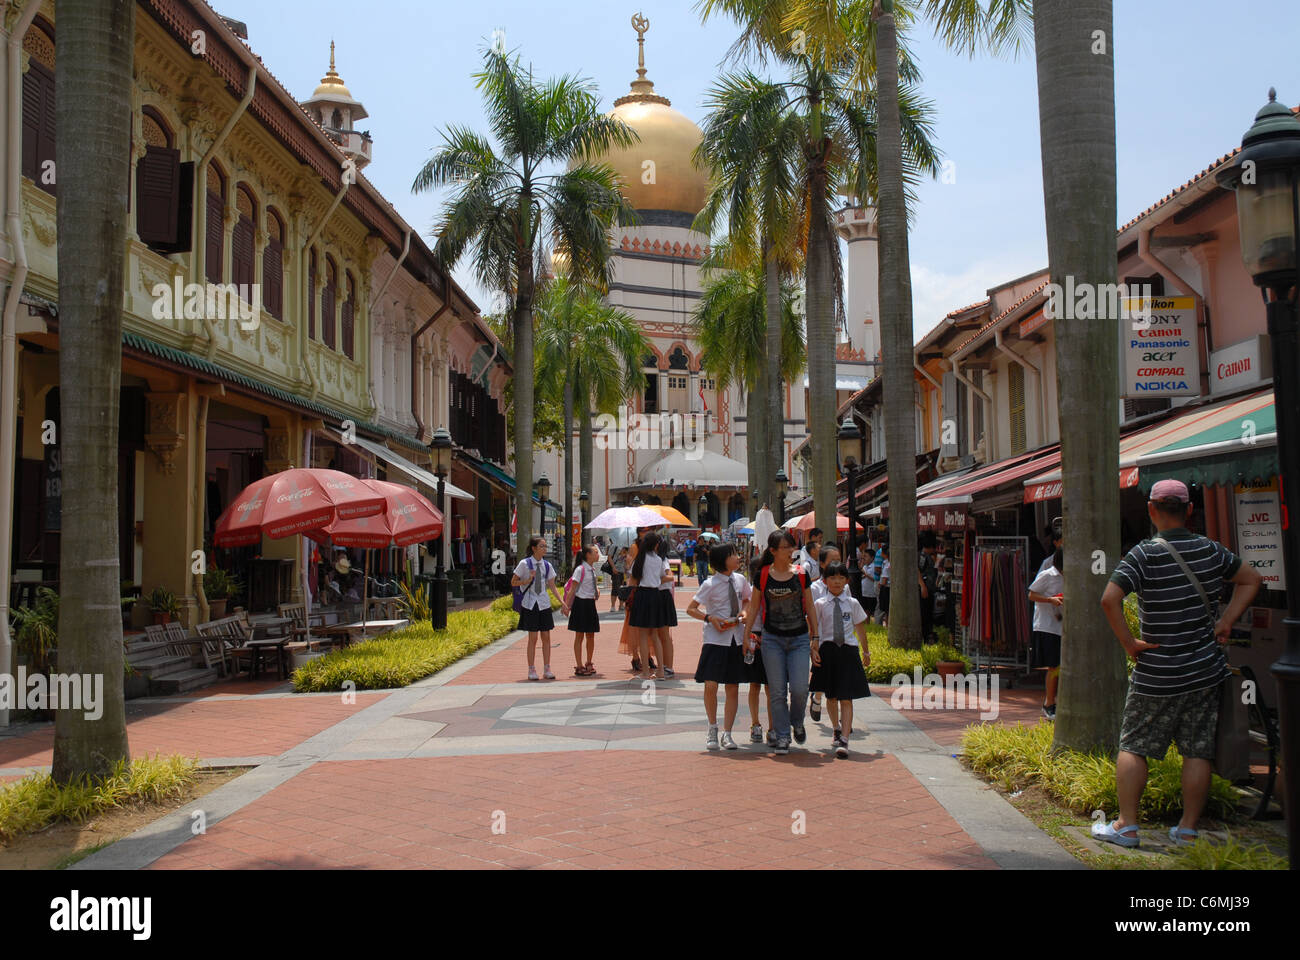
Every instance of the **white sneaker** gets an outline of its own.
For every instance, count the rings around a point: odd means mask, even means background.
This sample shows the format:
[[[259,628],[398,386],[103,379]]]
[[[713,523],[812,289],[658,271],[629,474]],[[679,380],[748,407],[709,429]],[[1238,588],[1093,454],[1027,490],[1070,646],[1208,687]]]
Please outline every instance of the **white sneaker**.
[[[734,750],[739,749],[730,732],[723,732],[720,739],[722,748],[726,750]]]
[[[711,750],[719,750],[719,735],[717,726],[709,726],[706,742],[706,749]]]

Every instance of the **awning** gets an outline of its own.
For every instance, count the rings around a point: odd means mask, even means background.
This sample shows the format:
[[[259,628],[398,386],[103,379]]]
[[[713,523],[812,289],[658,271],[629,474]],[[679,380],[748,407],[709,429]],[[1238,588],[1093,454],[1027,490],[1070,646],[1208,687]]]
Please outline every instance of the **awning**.
[[[1277,471],[1276,452],[1276,425],[1272,390],[1261,390],[1244,397],[1188,408],[1170,418],[1120,438],[1119,485],[1122,490],[1142,484],[1146,488],[1156,480],[1172,476],[1200,483],[1227,483],[1243,472],[1247,477],[1276,475]],[[1034,503],[1061,497],[1061,472],[1059,467],[1025,481],[1024,503]]]
[[[917,508],[962,505],[969,506],[973,501],[972,494],[1009,481],[1008,472],[1034,463],[1034,471],[1041,471],[1051,456],[1059,454],[1056,446],[1042,448],[1021,455],[976,467],[969,467],[943,474],[917,489]],[[866,513],[867,516],[888,516],[888,501]]]
[[[430,491],[436,494],[438,479],[433,473],[412,463],[390,449],[360,436],[354,438],[355,443],[411,478],[428,487]],[[446,492],[449,498],[472,501],[478,499],[446,480],[445,485]]]
[[[1059,462],[1059,447],[1045,453],[1041,450],[1030,459],[1013,458],[993,464],[988,468],[957,483],[946,487],[918,500],[918,529],[945,530],[965,530],[968,513],[972,511],[976,497],[1042,472],[1044,468]]]
[[[879,490],[888,483],[888,470],[884,469],[878,474],[872,476],[868,479],[859,478],[859,486],[855,494],[855,504],[859,509],[859,516],[864,515],[862,508],[868,499],[867,495],[873,491]],[[917,458],[917,467],[916,472],[918,476],[933,465],[930,453],[918,453]],[[846,512],[848,500],[846,495],[837,499],[837,512]],[[917,495],[920,496],[925,487],[918,487]],[[872,467],[883,464],[887,461],[877,461]],[[876,511],[867,515],[878,515]],[[931,480],[930,484],[938,481]]]
[[[512,496],[517,488],[516,479],[490,462],[479,460],[461,452],[458,456],[461,463],[467,468],[492,484],[502,488]],[[545,505],[555,513],[564,510],[562,505],[548,498]],[[533,502],[541,506],[541,500],[535,489],[533,495]]]

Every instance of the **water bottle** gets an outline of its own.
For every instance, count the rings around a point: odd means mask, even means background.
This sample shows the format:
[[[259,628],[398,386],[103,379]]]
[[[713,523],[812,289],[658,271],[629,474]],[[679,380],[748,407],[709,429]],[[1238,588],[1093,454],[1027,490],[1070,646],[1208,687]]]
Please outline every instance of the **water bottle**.
[[[744,656],[744,663],[751,666],[755,661],[755,647],[751,645],[751,646]]]

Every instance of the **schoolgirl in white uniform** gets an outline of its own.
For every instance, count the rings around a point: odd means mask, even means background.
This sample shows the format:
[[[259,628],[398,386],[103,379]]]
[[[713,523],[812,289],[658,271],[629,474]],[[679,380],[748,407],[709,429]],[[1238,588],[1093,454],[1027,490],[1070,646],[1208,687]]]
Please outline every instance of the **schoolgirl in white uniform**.
[[[600,630],[597,603],[599,592],[594,564],[600,554],[596,546],[588,546],[575,557],[576,565],[570,580],[575,586],[570,605],[563,610],[568,616],[568,629],[574,633],[575,676],[593,676],[596,672],[593,663],[595,635]],[[582,658],[582,646],[585,639],[586,646],[586,661],[584,666]]]
[[[715,572],[700,586],[687,611],[688,616],[705,621],[701,652],[695,675],[696,682],[705,683],[704,702],[709,725],[706,748],[736,750],[737,746],[731,734],[738,707],[739,684],[748,680],[742,643],[744,611],[753,589],[747,578],[738,572],[739,559],[732,544],[719,544],[709,551],[709,565]],[[720,683],[725,688],[724,731],[719,739],[717,719],[717,690]]]
[[[647,533],[643,538],[630,576],[636,587],[628,623],[638,631],[639,661],[648,666],[652,644],[659,663],[659,671],[654,677],[660,680],[667,679],[662,671],[664,663],[659,630],[666,626],[665,597],[671,603],[671,593],[659,589],[667,569],[666,561],[657,554],[659,539],[656,533]],[[648,667],[644,667],[640,679],[650,679]]]

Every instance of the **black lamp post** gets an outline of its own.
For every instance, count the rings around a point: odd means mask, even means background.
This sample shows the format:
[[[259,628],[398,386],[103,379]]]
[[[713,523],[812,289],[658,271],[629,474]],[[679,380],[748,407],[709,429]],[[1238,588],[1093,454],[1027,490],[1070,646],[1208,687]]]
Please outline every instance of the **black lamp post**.
[[[698,503],[698,523],[703,531],[708,513],[709,505],[707,493],[703,493],[699,498]]]
[[[643,502],[639,495],[634,495],[631,501],[631,506],[635,507],[639,507],[643,505]]]
[[[541,508],[541,519],[540,532],[543,537],[546,537],[547,510],[547,505],[551,484],[549,479],[544,473],[535,483],[534,487],[538,494]]]
[[[851,414],[847,414],[840,426],[837,435],[839,456],[841,471],[847,478],[849,531],[848,544],[848,558],[849,582],[854,591],[854,596],[861,596],[860,571],[858,567],[856,544],[856,488],[858,461],[861,451],[862,434]]]
[[[1279,496],[1283,518],[1282,551],[1287,580],[1284,654],[1271,667],[1278,689],[1283,776],[1291,869],[1300,869],[1300,750],[1300,497],[1288,505],[1289,494],[1300,481],[1300,383],[1294,373],[1300,366],[1300,319],[1296,311],[1300,290],[1300,122],[1287,107],[1276,102],[1276,91],[1269,89],[1269,102],[1260,109],[1232,166],[1218,175],[1219,185],[1236,191],[1238,224],[1243,260],[1265,302],[1275,375],[1273,385],[1277,426]]]
[[[585,489],[580,492],[579,498],[580,518],[580,543],[584,548],[588,542],[587,525],[590,503],[590,495]]]
[[[436,629],[445,629],[447,622],[448,597],[447,592],[447,580],[444,557],[450,529],[447,519],[445,482],[450,470],[453,444],[452,437],[444,427],[439,427],[435,432],[431,443],[434,459],[434,472],[437,479],[437,507],[443,518],[443,531],[439,543],[433,583],[433,595],[430,602],[432,627]]]
[[[789,480],[783,468],[779,468],[774,478],[776,490],[778,497],[779,515],[778,523],[783,526],[786,520],[785,509],[785,500],[789,485]]]

